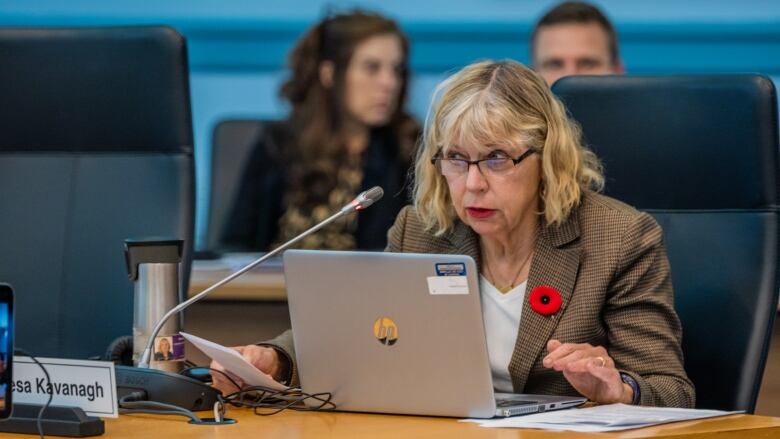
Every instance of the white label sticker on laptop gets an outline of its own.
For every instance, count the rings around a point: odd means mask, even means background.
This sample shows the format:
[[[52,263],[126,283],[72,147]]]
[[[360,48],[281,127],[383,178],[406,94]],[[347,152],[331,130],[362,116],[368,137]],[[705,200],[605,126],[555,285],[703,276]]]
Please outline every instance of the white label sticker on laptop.
[[[467,278],[466,276],[429,276],[427,280],[430,295],[465,295],[469,294],[469,290]]]

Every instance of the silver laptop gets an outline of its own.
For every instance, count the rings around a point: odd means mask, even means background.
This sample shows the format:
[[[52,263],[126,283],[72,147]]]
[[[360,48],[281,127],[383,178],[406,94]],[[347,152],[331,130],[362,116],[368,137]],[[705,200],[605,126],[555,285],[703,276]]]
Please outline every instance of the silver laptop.
[[[456,255],[288,250],[284,255],[284,271],[301,387],[307,393],[331,392],[337,410],[367,412],[482,418],[519,415],[576,406],[584,402],[585,398],[511,394],[494,394],[482,318],[476,266],[471,257]]]

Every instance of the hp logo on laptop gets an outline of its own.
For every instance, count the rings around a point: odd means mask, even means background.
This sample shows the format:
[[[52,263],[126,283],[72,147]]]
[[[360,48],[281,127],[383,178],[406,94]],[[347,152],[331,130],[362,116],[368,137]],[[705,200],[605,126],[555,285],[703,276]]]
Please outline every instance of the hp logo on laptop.
[[[373,328],[374,334],[380,343],[384,345],[391,346],[397,342],[398,336],[398,328],[394,321],[388,317],[381,317],[375,320]]]

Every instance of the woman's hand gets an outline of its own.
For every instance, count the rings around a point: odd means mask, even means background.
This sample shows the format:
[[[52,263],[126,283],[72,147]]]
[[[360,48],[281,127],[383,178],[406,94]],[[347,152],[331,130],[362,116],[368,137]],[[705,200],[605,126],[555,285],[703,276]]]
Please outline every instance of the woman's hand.
[[[275,380],[279,380],[282,367],[278,354],[275,349],[266,346],[249,345],[245,346],[232,347],[237,351],[251,364]],[[223,373],[212,371],[210,372],[213,381],[212,386],[219,390],[225,395],[236,392],[246,385],[240,378],[225,370],[221,364],[215,361],[212,361],[209,368],[224,372]],[[224,374],[229,375],[241,388],[237,388]]]
[[[562,372],[567,381],[581,394],[591,400],[601,404],[620,403],[630,404],[633,399],[633,391],[630,385],[623,382],[613,360],[608,354],[605,348],[588,344],[561,343],[557,340],[550,340],[547,344],[548,354],[543,360],[543,366]]]

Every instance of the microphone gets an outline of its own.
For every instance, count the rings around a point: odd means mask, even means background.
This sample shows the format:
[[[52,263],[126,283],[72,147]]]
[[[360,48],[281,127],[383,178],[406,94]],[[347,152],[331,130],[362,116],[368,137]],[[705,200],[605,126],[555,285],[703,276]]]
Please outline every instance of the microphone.
[[[349,213],[353,211],[359,211],[367,208],[383,197],[384,193],[383,188],[376,186],[359,194],[354,200],[340,210],[345,213]]]
[[[173,308],[164,315],[154,327],[137,367],[116,366],[117,392],[122,398],[140,394],[145,395],[148,401],[162,402],[196,411],[201,410],[210,410],[221,398],[219,391],[202,382],[186,376],[149,368],[153,345],[155,338],[167,320],[215,290],[296,243],[302,239],[343,216],[356,211],[364,210],[383,197],[383,190],[379,187],[373,187],[359,195],[336,213],[280,246]],[[231,420],[215,421],[213,425],[219,425],[232,422]]]
[[[334,214],[295,237],[216,283],[194,296],[171,309],[159,320],[150,334],[149,339],[138,364],[138,368],[148,369],[155,338],[167,320],[203,298],[215,290],[233,280],[258,265],[288,248],[304,238],[310,235],[343,216],[356,211],[364,210],[383,197],[384,193],[382,187],[376,186],[361,193],[354,199]]]

